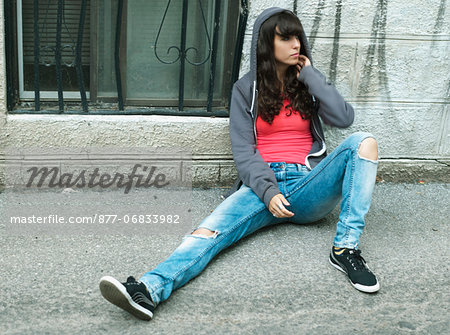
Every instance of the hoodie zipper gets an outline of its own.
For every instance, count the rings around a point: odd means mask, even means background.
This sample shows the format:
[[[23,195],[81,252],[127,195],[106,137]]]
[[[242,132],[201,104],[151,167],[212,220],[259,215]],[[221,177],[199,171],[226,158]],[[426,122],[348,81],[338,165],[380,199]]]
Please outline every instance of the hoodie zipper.
[[[256,123],[256,118],[257,116],[255,112],[255,104],[257,97],[258,91],[256,88],[256,81],[254,81],[253,84],[253,91],[252,104],[250,110],[251,114],[253,117],[253,128],[254,132],[255,144],[255,146],[257,142]]]
[[[315,132],[317,136],[321,141],[322,145],[322,149],[315,153],[309,154],[305,157],[305,164],[310,171],[312,169],[308,161],[309,157],[314,157],[321,156],[326,150],[326,146],[325,142],[320,135],[316,128],[315,123],[313,119],[311,119],[312,124]]]

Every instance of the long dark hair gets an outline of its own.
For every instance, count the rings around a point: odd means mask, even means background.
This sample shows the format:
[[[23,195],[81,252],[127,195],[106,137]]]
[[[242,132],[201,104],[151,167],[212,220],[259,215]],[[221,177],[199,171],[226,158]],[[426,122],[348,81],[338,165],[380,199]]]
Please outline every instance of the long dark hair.
[[[291,103],[287,106],[290,114],[299,112],[303,119],[310,119],[314,109],[314,104],[311,96],[308,92],[306,86],[297,79],[297,70],[295,66],[290,66],[287,70],[283,85],[277,77],[276,64],[274,56],[274,39],[277,27],[281,36],[300,36],[303,29],[299,19],[290,11],[286,10],[272,16],[262,24],[259,34],[257,49],[257,75],[259,95],[258,96],[258,113],[264,121],[272,124],[274,117],[279,114],[280,110],[283,105],[283,98],[289,99]],[[280,91],[283,86],[284,88],[283,92]],[[303,49],[299,52],[304,54]]]

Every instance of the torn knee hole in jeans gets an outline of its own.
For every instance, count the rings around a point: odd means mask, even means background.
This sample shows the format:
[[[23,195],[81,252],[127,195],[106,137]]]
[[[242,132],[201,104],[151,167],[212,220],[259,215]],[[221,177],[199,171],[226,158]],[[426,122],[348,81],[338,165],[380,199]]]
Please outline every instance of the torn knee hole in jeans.
[[[378,163],[378,160],[374,160],[364,157],[359,154],[359,153],[358,151],[358,156],[360,159],[368,161],[374,163]]]
[[[219,233],[220,232],[216,230],[212,230],[205,228],[196,228],[191,234],[191,236],[196,237],[208,239],[209,238],[213,238],[213,239],[217,237]]]
[[[378,163],[378,148],[377,143],[375,139],[371,137],[368,137],[361,142],[358,147],[357,153],[359,158],[373,163]],[[372,157],[370,156],[372,156],[376,157],[376,159],[372,159]]]

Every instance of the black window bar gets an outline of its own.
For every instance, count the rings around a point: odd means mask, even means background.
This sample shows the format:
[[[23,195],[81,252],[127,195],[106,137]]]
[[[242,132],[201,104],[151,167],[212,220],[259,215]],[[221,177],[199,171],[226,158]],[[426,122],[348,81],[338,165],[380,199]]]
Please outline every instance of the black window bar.
[[[210,58],[208,93],[206,111],[211,114],[213,97],[218,41],[218,36],[220,24],[220,0],[215,0],[214,13],[214,18],[212,46],[201,2],[199,1],[203,22],[206,32],[209,49],[206,59],[199,62],[194,62],[188,59],[187,52],[196,48],[186,46],[188,0],[183,0],[180,45],[170,47],[179,51],[178,57],[174,61],[168,62],[161,59],[157,53],[157,45],[160,32],[171,0],[169,0],[155,42],[154,49],[155,55],[160,62],[170,64],[180,61],[179,89],[178,106],[179,112],[184,110],[184,76],[186,62],[195,66],[204,65]],[[87,0],[82,0],[81,5],[77,39],[75,51],[75,65],[83,112],[88,113],[88,106],[83,78],[81,56],[87,4]],[[59,113],[64,113],[64,104],[62,78],[62,54],[61,35],[63,27],[63,12],[64,0],[57,0],[57,16],[56,37],[55,58]],[[118,102],[118,107],[120,111],[124,110],[123,88],[120,62],[121,38],[120,39],[124,2],[123,0],[118,0],[118,8],[116,22],[114,57]],[[40,99],[40,77],[39,68],[41,47],[39,41],[39,0],[35,0],[33,9],[34,21],[34,100],[36,113],[41,110]],[[248,15],[248,0],[241,0],[238,28],[233,61],[231,79],[231,86],[238,78],[241,59],[241,54]],[[13,45],[12,7],[10,1],[5,1],[5,19],[7,62],[12,63],[11,57]],[[12,72],[11,67],[7,67],[7,87],[8,109],[12,112],[15,94],[13,89]],[[129,114],[140,114],[135,112]]]
[[[4,17],[5,21],[5,40],[6,62],[7,66],[6,67],[6,103],[8,111],[12,111],[14,107],[15,103],[14,74],[14,68],[12,64],[14,64],[13,54],[14,44],[13,40],[14,32],[14,26],[12,18],[13,12],[12,1],[4,1],[4,5],[5,13]]]
[[[120,62],[120,41],[121,27],[123,11],[123,0],[118,0],[118,8],[116,21],[115,44],[115,51],[114,55],[115,59],[115,67],[116,81],[118,97],[118,106],[120,111],[123,111],[124,109],[123,93],[122,80]]]
[[[38,0],[34,0],[34,57],[34,79],[35,101],[35,110],[38,111],[40,110],[40,93],[39,72],[39,68],[40,58],[39,60],[40,53],[35,50],[40,50],[39,31],[39,9],[38,4],[39,6]]]

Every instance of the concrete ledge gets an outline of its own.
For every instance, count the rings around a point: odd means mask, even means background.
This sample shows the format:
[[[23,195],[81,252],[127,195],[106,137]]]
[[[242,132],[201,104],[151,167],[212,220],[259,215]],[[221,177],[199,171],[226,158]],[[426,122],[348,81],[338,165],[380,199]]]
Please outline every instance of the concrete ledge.
[[[4,129],[0,136],[0,149],[7,146],[26,147],[69,147],[82,148],[112,146],[124,148],[167,147],[179,147],[190,148],[192,152],[192,181],[194,187],[204,187],[231,186],[237,175],[232,156],[228,130],[228,118],[157,116],[111,116],[53,115],[8,115]],[[447,157],[432,159],[418,156],[412,159],[385,158],[380,161],[378,173],[379,180],[394,182],[415,182],[419,180],[450,183],[450,161]],[[344,130],[326,130],[330,150],[345,137]],[[4,172],[5,160],[0,151],[0,186],[5,184]],[[386,139],[380,143],[387,148],[390,142]],[[390,150],[380,150],[385,154]],[[350,127],[345,133],[353,131]]]
[[[223,187],[227,187],[231,186],[237,177],[237,172],[233,160],[224,160],[220,161],[194,161],[192,167],[193,170],[192,173],[193,180],[192,181],[193,186],[198,188],[203,187],[209,188],[210,187],[215,187],[219,186]]]
[[[444,160],[440,161],[434,160],[383,159],[379,162],[377,181],[414,183],[419,181],[430,182],[450,183],[450,160]],[[192,185],[196,188],[226,187],[230,187],[238,176],[232,159],[227,160],[223,160],[193,160],[192,165]],[[5,163],[4,159],[0,159],[0,188],[4,188],[5,180],[4,172],[5,168]]]
[[[380,159],[377,177],[378,181],[410,183],[414,183],[418,181],[446,183],[450,183],[450,160],[430,160],[408,159]],[[231,186],[238,175],[232,160],[228,161],[193,161],[193,187],[199,187]]]
[[[450,183],[450,160],[430,160],[408,159],[381,159],[379,163],[377,181],[413,183],[420,181],[431,182]],[[237,172],[233,161],[220,160],[222,161],[193,161],[193,187],[199,187],[231,186],[237,176]]]
[[[408,182],[406,183],[416,182],[420,180],[426,182],[439,182],[450,183],[450,160],[427,160],[405,159],[385,159],[380,161],[378,172],[378,178],[388,182]]]
[[[124,148],[132,147],[137,148],[153,147],[157,148],[166,147],[190,148],[192,155],[198,157],[224,155],[231,155],[231,149],[228,131],[228,118],[196,117],[150,115],[8,115],[0,133],[0,153],[5,146],[21,147],[68,147],[81,148],[114,146]]]

